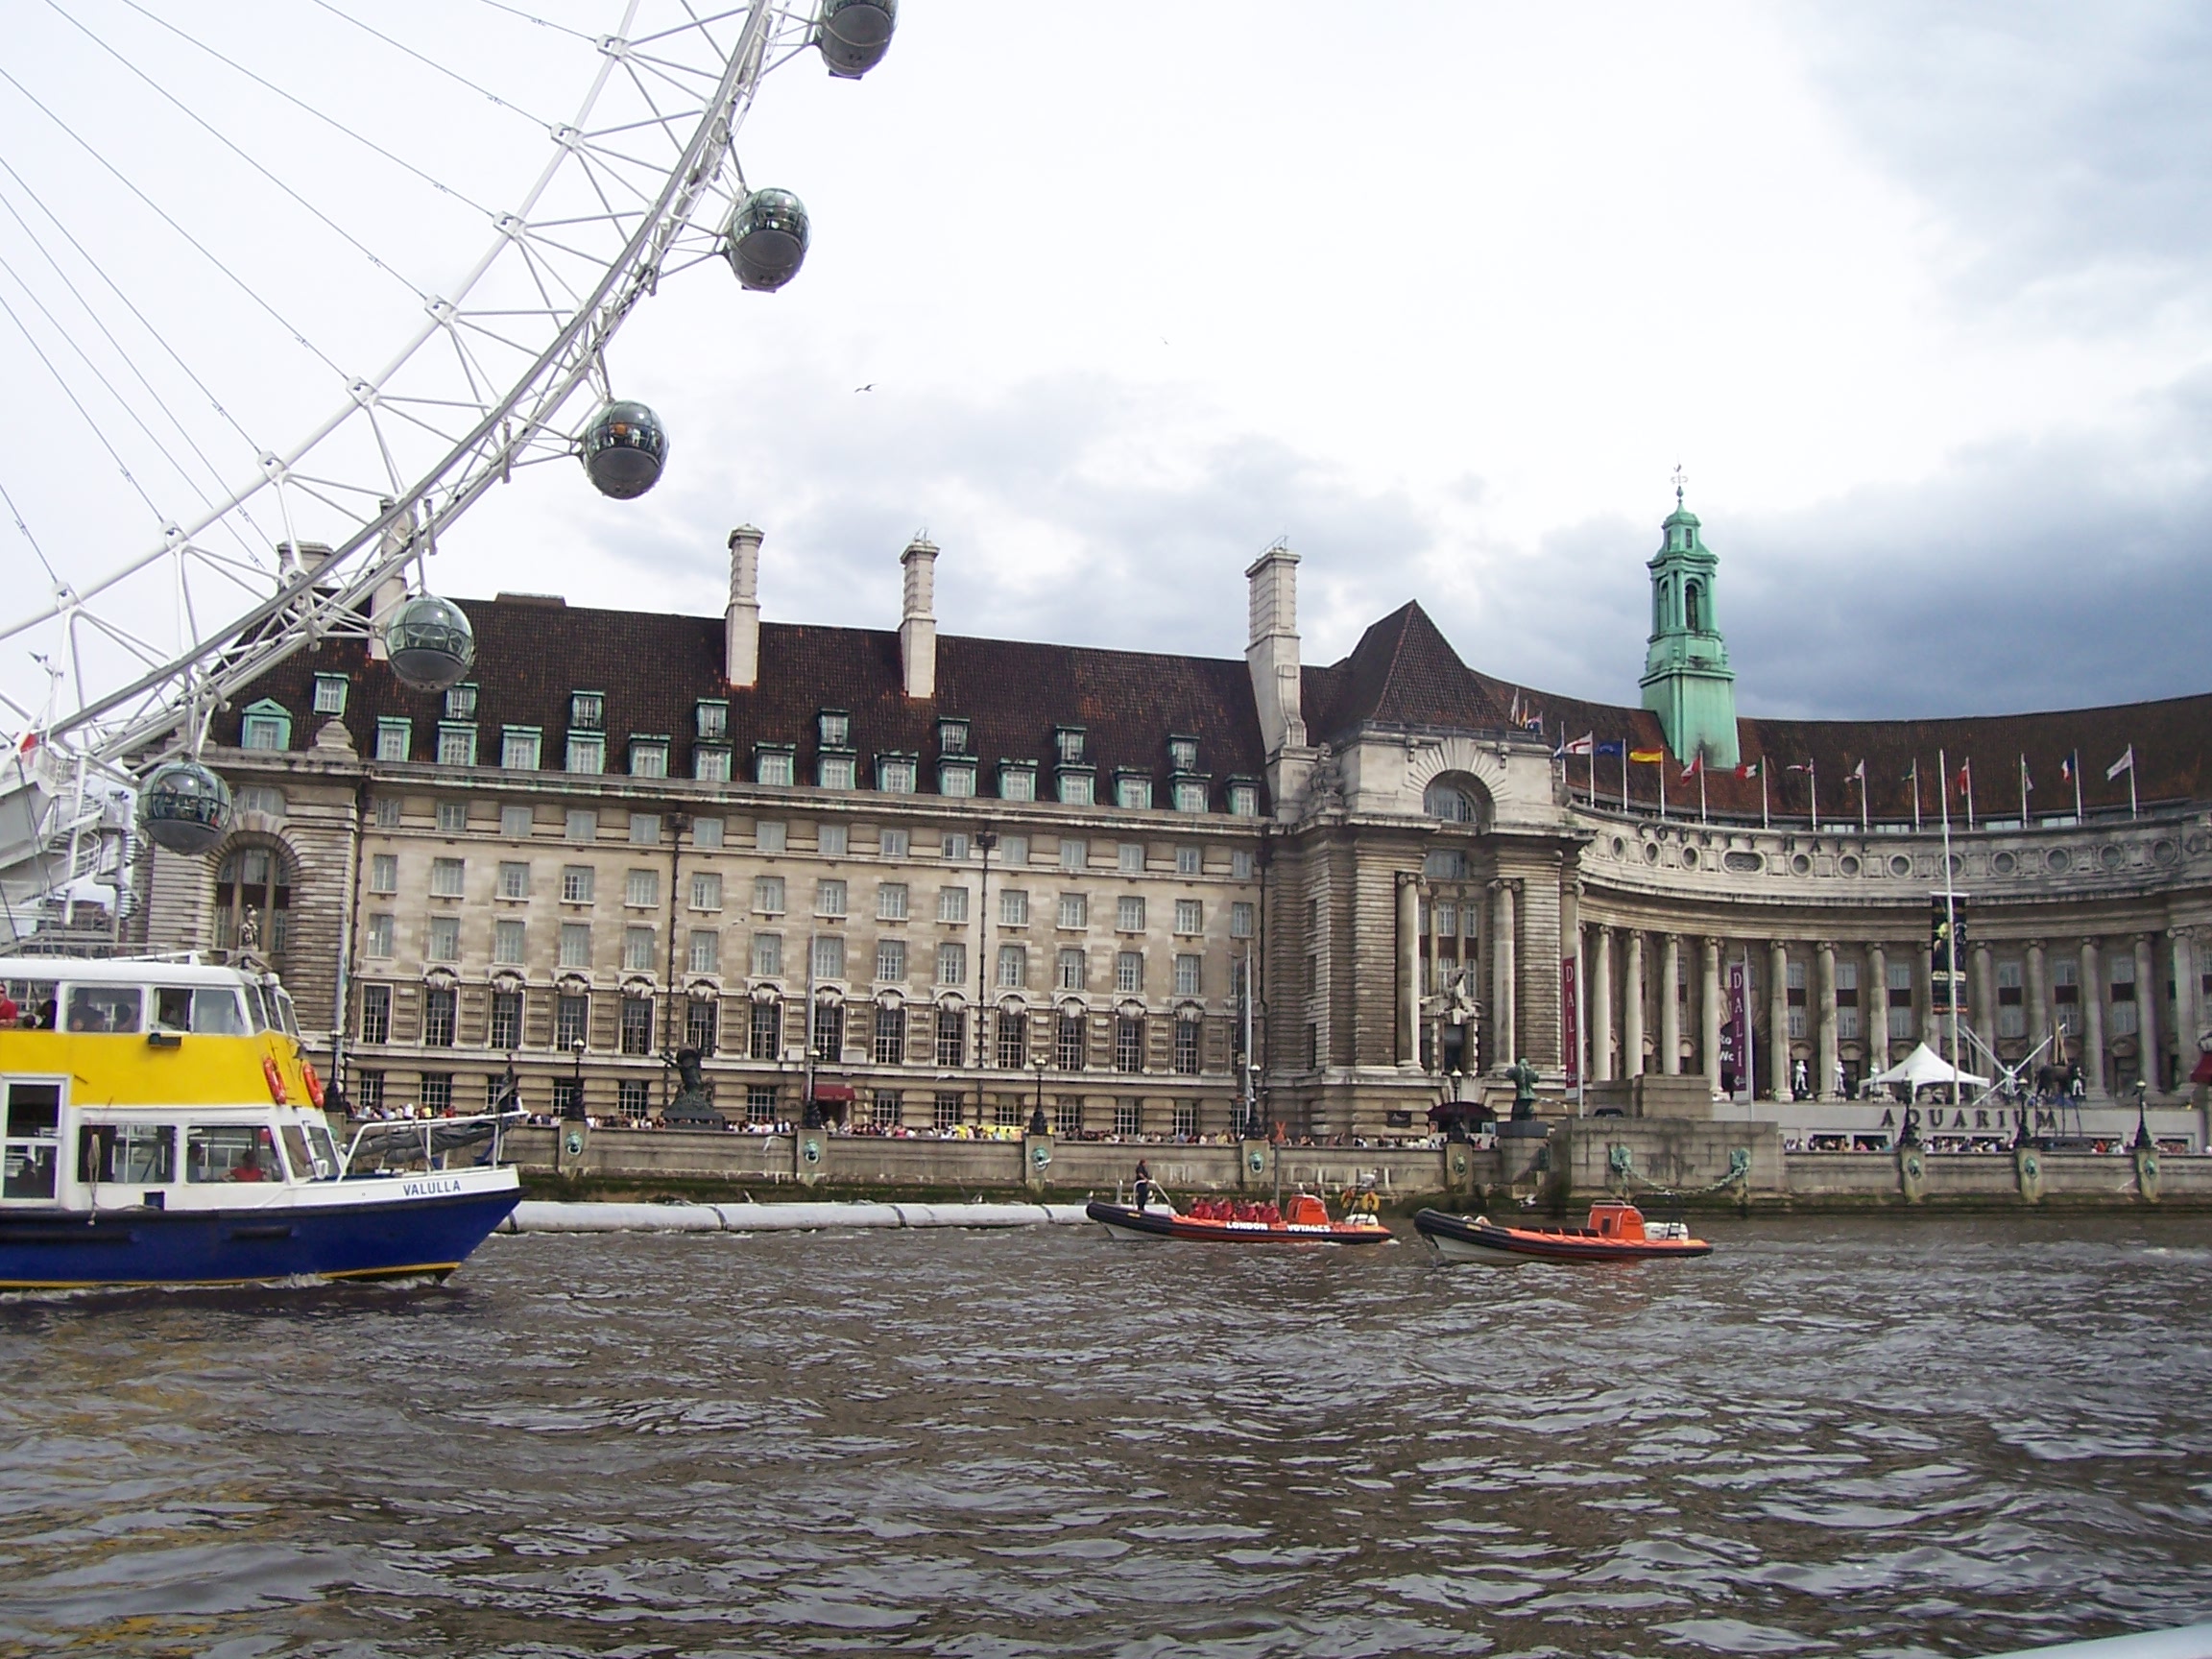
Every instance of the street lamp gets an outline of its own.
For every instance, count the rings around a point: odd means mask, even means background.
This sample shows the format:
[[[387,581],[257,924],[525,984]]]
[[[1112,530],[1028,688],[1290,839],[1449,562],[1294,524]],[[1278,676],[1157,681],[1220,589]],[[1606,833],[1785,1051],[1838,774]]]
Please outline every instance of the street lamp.
[[[1043,1105],[1042,1090],[1050,1056],[1041,1049],[1033,1061],[1036,1077],[1036,1097],[1028,1131],[1031,1135],[1045,1135],[1050,1132]]]
[[[571,1121],[586,1121],[583,1094],[581,1071],[586,1046],[585,1041],[580,1037],[571,1044],[574,1067],[571,1096],[564,1116],[565,1119]]]
[[[977,1126],[981,1127],[984,1118],[983,1079],[980,1074],[986,1060],[985,1018],[986,995],[990,983],[988,904],[990,854],[998,843],[998,835],[986,822],[974,831],[974,840],[981,858],[981,878],[976,919],[976,1020],[975,1067],[977,1070]]]

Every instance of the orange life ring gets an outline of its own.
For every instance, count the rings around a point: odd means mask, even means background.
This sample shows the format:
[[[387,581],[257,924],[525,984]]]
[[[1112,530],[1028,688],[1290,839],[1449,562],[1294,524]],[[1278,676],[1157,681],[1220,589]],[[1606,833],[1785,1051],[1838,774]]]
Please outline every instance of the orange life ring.
[[[265,1056],[262,1062],[265,1079],[273,1102],[279,1105],[288,1104],[288,1094],[280,1073],[274,1059]]]
[[[312,1063],[303,1060],[301,1064],[306,1092],[313,1106],[320,1111],[325,1104],[325,1090]]]

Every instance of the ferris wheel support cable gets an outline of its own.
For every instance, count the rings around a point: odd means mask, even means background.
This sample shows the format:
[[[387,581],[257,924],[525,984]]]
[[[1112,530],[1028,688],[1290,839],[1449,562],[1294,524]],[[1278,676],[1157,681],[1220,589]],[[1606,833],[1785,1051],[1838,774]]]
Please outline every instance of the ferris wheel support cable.
[[[166,525],[168,518],[145,489],[99,423],[54,364],[43,348],[5,298],[0,298],[0,309],[14,325],[68,400],[77,410],[95,438],[115,463],[121,475],[158,521]]]
[[[411,279],[309,201],[199,113],[77,18],[61,13],[74,27],[295,204],[363,256],[375,269],[383,271],[404,285],[417,299],[427,302],[430,297]],[[47,4],[59,11],[53,0]]]
[[[550,134],[555,125],[536,115],[453,70],[450,66],[431,59],[346,12],[328,0],[312,0],[318,7],[369,35],[424,66],[450,79],[497,107],[517,115]]]
[[[431,508],[424,534],[450,523],[499,478],[513,447],[543,428],[592,370],[605,346],[658,275],[659,261],[685,227],[685,218],[710,186],[761,74],[771,0],[754,0],[735,50],[654,207],[641,220],[589,296],[535,361],[529,373],[425,473],[408,495],[328,551],[295,567],[285,585],[202,646],[121,687],[84,702],[74,714],[56,720],[53,733],[63,736],[173,681],[195,663],[214,662],[201,678],[213,699],[226,695],[343,623],[358,623],[350,609],[405,555],[366,560],[343,583],[318,590],[318,585],[374,539],[409,520],[416,502]],[[99,762],[113,763],[177,727],[179,710],[164,702],[99,737],[87,750]],[[521,430],[487,449],[487,443],[525,401],[531,405]],[[250,638],[255,629],[290,613],[296,625],[275,637]],[[263,463],[271,484],[287,481],[287,464],[271,455]],[[594,95],[613,66],[603,63]],[[441,508],[434,497],[443,485],[446,499]],[[443,482],[458,469],[457,482]]]
[[[0,503],[4,503],[17,529],[32,548],[51,581],[60,581],[53,566],[4,483],[0,483]]]
[[[560,24],[525,12],[501,0],[479,0],[480,4],[510,14],[540,27],[570,36],[576,38],[589,41],[594,37],[566,25]]]

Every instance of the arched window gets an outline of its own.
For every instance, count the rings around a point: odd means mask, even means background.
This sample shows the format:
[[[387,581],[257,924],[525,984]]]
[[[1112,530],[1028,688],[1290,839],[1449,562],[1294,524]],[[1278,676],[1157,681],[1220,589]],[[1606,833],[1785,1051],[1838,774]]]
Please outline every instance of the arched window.
[[[1426,792],[1424,800],[1425,810],[1431,816],[1453,823],[1473,823],[1477,816],[1475,805],[1471,798],[1462,791],[1448,784],[1439,782],[1431,785]]]
[[[1692,582],[1686,585],[1685,592],[1686,604],[1686,622],[1688,631],[1694,633],[1705,632],[1703,595],[1701,583]]]
[[[281,956],[286,950],[291,891],[289,876],[281,851],[267,845],[250,844],[234,848],[220,865],[215,887],[215,942],[218,948],[250,950],[271,957]]]

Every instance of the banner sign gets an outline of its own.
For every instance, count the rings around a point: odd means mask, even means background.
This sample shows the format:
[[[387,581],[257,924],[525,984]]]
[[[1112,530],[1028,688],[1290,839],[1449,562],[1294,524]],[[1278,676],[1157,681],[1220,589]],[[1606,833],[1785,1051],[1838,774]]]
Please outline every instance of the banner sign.
[[[1720,1085],[1723,1094],[1733,1096],[1748,1082],[1748,1020],[1749,995],[1747,963],[1738,959],[1727,966],[1725,1012],[1720,1033],[1719,1057]]]
[[[1965,999],[1964,950],[1967,936],[1967,908],[1964,897],[1937,895],[1932,899],[1930,973],[1931,1007],[1936,1013],[1948,1013],[1956,1007],[1963,1012]]]
[[[1565,1057],[1564,1083],[1570,1090],[1578,1087],[1581,1080],[1580,1013],[1578,1003],[1577,964],[1574,957],[1564,957],[1561,964],[1561,1005],[1563,1031],[1562,1049]]]

